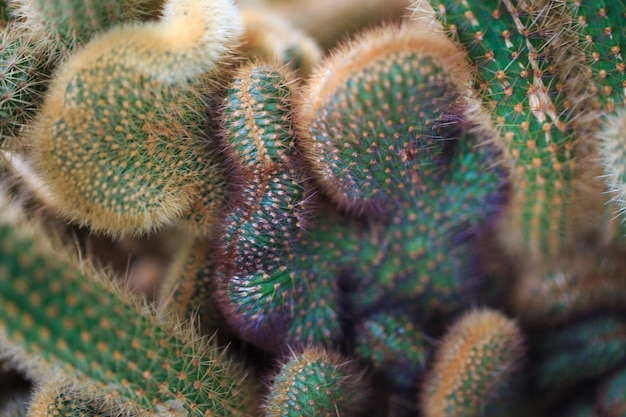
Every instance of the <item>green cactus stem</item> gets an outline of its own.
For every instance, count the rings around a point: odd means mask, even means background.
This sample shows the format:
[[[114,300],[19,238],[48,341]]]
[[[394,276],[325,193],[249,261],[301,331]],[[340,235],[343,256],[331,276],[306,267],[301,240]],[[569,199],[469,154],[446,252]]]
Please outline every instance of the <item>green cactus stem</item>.
[[[452,38],[464,46],[475,72],[474,85],[485,106],[489,109],[505,150],[504,158],[515,161],[511,207],[502,223],[501,238],[507,249],[516,253],[546,259],[562,253],[597,231],[604,209],[594,170],[598,169],[592,147],[593,118],[594,98],[589,92],[592,88],[585,68],[579,63],[582,52],[565,2],[550,1],[522,2],[512,1],[466,2],[432,0],[431,4]]]
[[[256,66],[252,64],[243,67],[239,70],[230,84],[224,104],[225,150],[234,168],[233,180],[239,189],[232,198],[231,209],[221,222],[218,237],[223,246],[217,258],[221,263],[218,267],[219,291],[234,292],[225,297],[219,296],[228,317],[235,327],[260,328],[254,317],[265,317],[268,326],[286,305],[273,309],[266,314],[261,312],[272,306],[271,299],[280,304],[281,297],[288,297],[283,288],[290,288],[293,279],[285,268],[279,266],[285,262],[285,255],[292,252],[291,246],[302,228],[305,220],[305,194],[300,173],[293,157],[295,149],[291,124],[291,108],[290,75],[267,65]],[[267,279],[266,270],[279,269],[280,278]],[[264,301],[259,297],[269,297]],[[243,314],[246,318],[239,321]],[[265,347],[270,339],[266,338]]]
[[[81,1],[73,0],[69,1],[57,0],[14,0],[14,14],[20,17],[20,25],[29,31],[45,37],[49,45],[50,50],[66,54],[74,49],[86,43],[95,35],[121,23],[135,21],[139,21],[142,17],[142,4],[146,0],[120,0]]]
[[[366,363],[384,375],[387,382],[392,384],[397,389],[410,390],[418,379],[425,371],[432,347],[428,341],[428,337],[418,330],[412,322],[404,315],[399,312],[394,311],[390,313],[381,313],[373,315],[363,322],[358,324],[355,330],[356,337],[355,352],[356,356],[364,359]]]
[[[435,316],[456,311],[472,297],[461,295],[469,293],[471,251],[464,245],[474,232],[498,212],[503,186],[503,171],[490,165],[495,151],[491,146],[475,146],[489,136],[489,129],[475,120],[463,120],[465,110],[481,111],[464,99],[447,76],[458,73],[457,81],[462,84],[463,65],[455,48],[444,38],[442,48],[423,31],[411,41],[397,43],[410,29],[389,27],[365,34],[355,44],[356,50],[374,44],[375,55],[357,59],[359,74],[366,74],[357,84],[346,78],[349,73],[332,69],[332,62],[352,62],[338,53],[317,71],[321,74],[338,74],[338,80],[327,82],[338,90],[312,89],[300,100],[307,109],[295,111],[295,120],[304,134],[312,135],[303,126],[313,126],[301,118],[314,113],[328,130],[297,145],[304,153],[315,140],[323,143],[303,171],[326,157],[333,160],[317,172],[346,172],[332,164],[345,164],[361,182],[354,190],[374,193],[387,212],[361,221],[347,219],[331,209],[311,218],[307,232],[298,233],[286,249],[279,247],[280,258],[274,258],[259,250],[251,257],[243,256],[218,278],[225,315],[246,339],[266,346],[273,343],[303,345],[316,342],[329,347],[341,342],[341,303],[347,304],[355,316],[367,315],[370,309],[407,307],[409,316],[427,322]],[[241,229],[245,216],[267,216],[265,205],[236,205],[229,217],[229,236]],[[362,140],[345,136],[346,144],[329,144],[329,138],[348,126],[343,121],[351,118],[367,132],[380,129],[381,133]],[[277,232],[262,232],[263,221],[255,221],[249,238],[241,239],[239,255],[263,246],[257,243],[273,238]],[[384,101],[351,100],[353,89],[371,93],[371,98],[391,90],[392,107]],[[437,58],[442,51],[455,53],[441,58],[452,70],[441,73],[427,53],[436,50]],[[337,111],[323,110],[311,113],[308,102],[329,102]],[[250,201],[263,201],[261,187],[251,182]],[[351,288],[347,294],[341,288],[346,281]],[[297,172],[287,175],[299,184]],[[404,48],[400,55],[389,44]],[[360,166],[367,166],[367,174],[358,170]]]
[[[119,398],[122,406],[135,406],[142,412],[157,412],[163,407],[183,411],[190,416],[203,416],[207,414],[240,416],[249,415],[254,398],[251,381],[245,381],[242,369],[230,362],[224,353],[198,339],[182,325],[154,314],[138,301],[115,286],[108,277],[98,276],[88,265],[78,266],[58,252],[52,252],[39,230],[21,220],[12,208],[3,203],[0,227],[0,339],[9,346],[16,346],[14,362],[24,364],[23,352],[37,359],[35,373],[54,367],[72,375],[103,393]]]
[[[485,414],[486,410],[504,396],[514,377],[514,373],[524,353],[522,334],[516,323],[496,311],[484,309],[468,311],[450,327],[436,353],[433,366],[423,384],[421,395],[422,413],[427,417],[481,416]],[[498,404],[499,408],[507,404]]]
[[[215,272],[214,247],[209,238],[203,239],[191,239],[183,244],[172,261],[165,278],[159,289],[159,296],[158,303],[165,314],[174,314],[182,320],[191,320],[200,330],[202,335],[213,335],[217,333],[217,340],[225,342],[233,336],[227,328],[212,291]]]
[[[447,138],[430,131],[451,108],[459,90],[445,84],[456,81],[460,87],[467,76],[459,51],[448,40],[408,27],[390,28],[368,32],[337,51],[313,75],[304,94],[297,121],[303,140],[302,148],[317,182],[334,202],[350,211],[359,212],[370,202],[395,192],[404,181],[391,182],[390,173],[402,172],[406,164],[414,160],[418,163],[427,165],[435,162],[445,146]],[[406,118],[411,111],[424,115],[421,126]],[[424,82],[428,81],[433,83],[429,89]],[[412,70],[414,77],[406,76]],[[424,100],[415,99],[418,95]]]
[[[596,378],[622,364],[626,358],[626,326],[624,317],[618,314],[605,314],[570,324],[558,329],[551,329],[535,338],[536,343],[531,347],[539,359],[535,361],[535,378],[536,386],[541,390],[564,390],[584,381]]]
[[[265,417],[292,417],[305,415],[309,416],[334,417],[339,415],[348,417],[357,415],[363,407],[364,397],[362,374],[350,361],[340,355],[317,348],[309,348],[299,352],[294,352],[293,357],[283,364],[278,374],[274,377],[265,406]]]

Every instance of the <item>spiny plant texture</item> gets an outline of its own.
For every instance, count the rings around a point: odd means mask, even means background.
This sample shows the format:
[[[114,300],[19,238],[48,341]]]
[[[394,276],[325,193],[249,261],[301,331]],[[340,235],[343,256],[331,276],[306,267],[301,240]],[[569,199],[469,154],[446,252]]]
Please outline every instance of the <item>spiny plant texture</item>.
[[[213,71],[240,34],[239,18],[229,1],[212,4],[196,0],[167,2],[164,16],[160,22],[118,27],[97,37],[67,60],[57,72],[31,135],[36,170],[53,191],[61,211],[70,219],[93,229],[118,235],[144,233],[181,219],[192,207],[209,220],[199,218],[196,226],[202,230],[215,214],[222,201],[221,172],[209,150],[203,143],[205,125],[202,76]],[[206,201],[203,207],[193,206],[198,201]]]
[[[26,27],[31,31],[39,33],[47,39],[52,49],[59,51],[68,51],[89,41],[93,35],[122,22],[141,19],[141,6],[146,0],[127,0],[117,1],[111,0],[89,1],[39,0],[13,0],[13,13],[20,17],[21,25]]]
[[[158,413],[169,408],[182,410],[189,415],[203,416],[209,413],[238,416],[248,414],[253,400],[252,381],[246,381],[244,373],[221,352],[193,335],[192,330],[157,315],[114,284],[109,277],[99,277],[87,268],[83,271],[69,259],[51,251],[50,244],[36,238],[36,229],[18,218],[15,209],[2,202],[3,215],[0,227],[1,264],[0,273],[0,343],[11,348],[12,360],[44,378],[46,372],[58,368],[85,384],[110,395],[119,406],[142,412]],[[76,316],[73,311],[81,311],[82,315]]]
[[[353,314],[361,317],[386,306],[407,308],[410,317],[432,317],[462,307],[461,291],[468,286],[470,255],[462,241],[497,211],[496,201],[502,186],[498,170],[487,168],[494,149],[486,146],[476,147],[477,137],[465,132],[457,119],[463,119],[462,95],[452,81],[464,66],[455,57],[456,49],[448,44],[436,45],[436,39],[427,46],[428,34],[406,27],[372,31],[338,53],[316,72],[297,118],[303,139],[298,148],[307,158],[306,165],[289,170],[293,162],[277,153],[274,164],[258,162],[272,159],[271,153],[284,149],[294,151],[288,135],[280,143],[278,134],[256,139],[255,131],[272,133],[269,127],[277,125],[260,117],[226,128],[228,138],[234,133],[251,135],[231,141],[240,160],[256,170],[244,188],[245,204],[238,205],[227,217],[221,241],[228,247],[238,244],[231,254],[219,258],[235,260],[219,267],[220,297],[234,327],[240,328],[245,339],[272,349],[281,348],[271,344],[341,343],[343,338],[340,322],[339,278],[354,275],[358,288],[346,295]],[[312,168],[316,179],[323,177],[349,197],[338,197],[357,205],[368,198],[379,200],[384,212],[379,221],[367,218],[365,227],[354,222],[342,225],[324,216],[310,219],[310,231],[298,231],[297,219],[281,228],[281,219],[287,220],[302,199],[298,169]],[[236,96],[226,104],[226,121],[239,120],[228,112],[244,101]],[[249,106],[269,118],[272,102],[264,100],[271,107]],[[266,249],[275,239],[285,246],[273,245],[280,257]],[[367,54],[355,62],[351,54],[360,49]],[[343,139],[343,146],[329,144],[330,138]],[[348,195],[353,191],[368,194],[361,198]],[[287,121],[288,109],[283,106],[283,119]],[[289,204],[275,199],[291,197]],[[305,310],[297,310],[297,305],[310,306]],[[259,217],[246,218],[249,211]],[[273,191],[282,183],[282,192]],[[424,224],[422,231],[413,225]],[[250,80],[241,84],[254,86]],[[332,185],[322,184],[326,191]]]
[[[535,258],[549,258],[569,250],[597,228],[601,214],[587,211],[583,220],[575,213],[583,206],[592,205],[602,207],[601,191],[588,182],[596,174],[590,159],[593,133],[594,101],[586,69],[581,63],[582,49],[575,36],[575,28],[565,2],[547,1],[459,2],[435,0],[431,2],[451,37],[463,45],[473,65],[474,85],[485,106],[490,109],[492,120],[498,131],[498,139],[506,150],[505,157],[516,162],[512,174],[513,198],[502,228],[502,238],[513,251]]]
[[[369,417],[388,416],[569,415],[614,417],[625,410],[624,281],[623,166],[624,64],[621,50],[626,29],[626,7],[618,0],[478,0],[414,2],[412,17],[406,1],[194,0],[77,1],[73,0],[0,0],[1,57],[0,194],[12,203],[0,203],[0,364],[9,364],[34,383],[34,396],[11,409],[22,415],[88,417],[310,415]],[[142,297],[129,293],[148,255],[160,265]],[[406,21],[346,35],[385,15]]]
[[[339,415],[357,415],[357,411],[363,408],[365,402],[362,377],[357,369],[353,367],[349,360],[336,353],[331,353],[319,348],[308,348],[301,352],[294,352],[292,357],[281,366],[280,370],[273,380],[265,408],[265,416],[270,417],[290,417],[301,416],[305,409],[306,415],[326,417],[331,417]]]
[[[0,27],[0,144],[18,135],[21,129],[32,119],[34,111],[41,100],[48,71],[45,56],[45,50],[34,40],[33,35],[12,26]]]
[[[524,349],[521,331],[517,324],[498,312],[484,309],[468,311],[449,328],[436,353],[433,367],[423,386],[422,397],[422,410],[426,417],[483,416],[499,400],[499,396],[506,395],[505,390],[510,385],[515,372],[520,366],[519,361],[522,357]]]

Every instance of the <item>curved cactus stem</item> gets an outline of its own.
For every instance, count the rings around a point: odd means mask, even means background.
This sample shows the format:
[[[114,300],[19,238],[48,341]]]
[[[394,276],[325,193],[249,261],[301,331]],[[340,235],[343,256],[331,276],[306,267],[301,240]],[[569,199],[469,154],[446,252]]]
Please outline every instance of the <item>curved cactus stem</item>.
[[[209,144],[203,142],[206,120],[203,93],[207,92],[207,73],[215,73],[240,34],[240,24],[236,10],[229,0],[207,3],[200,0],[176,1],[167,2],[162,21],[118,27],[97,37],[67,60],[58,71],[32,131],[35,166],[54,193],[66,216],[71,220],[114,235],[143,234],[179,220],[197,203],[204,208],[205,217],[215,215],[223,202],[222,177]],[[212,221],[200,219],[201,233],[212,225]],[[204,184],[209,179],[217,184]]]
[[[243,54],[253,61],[258,60],[265,62],[275,62],[289,67],[302,77],[307,77],[316,65],[321,61],[323,53],[315,41],[289,22],[286,18],[265,8],[259,7],[244,7],[241,12],[245,31],[245,35],[242,47]]]
[[[516,282],[511,288],[510,305],[514,313],[526,324],[533,326],[555,326],[602,311],[623,310],[626,302],[626,281],[623,275],[623,252],[603,248],[599,250],[590,251],[570,257],[554,260],[549,267],[542,265],[531,266],[522,271]]]

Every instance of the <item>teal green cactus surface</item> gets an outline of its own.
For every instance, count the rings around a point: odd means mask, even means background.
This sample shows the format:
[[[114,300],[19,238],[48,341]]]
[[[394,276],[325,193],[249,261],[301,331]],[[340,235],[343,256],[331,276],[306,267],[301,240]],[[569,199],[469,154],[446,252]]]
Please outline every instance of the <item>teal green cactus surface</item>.
[[[329,417],[338,415],[345,416],[357,415],[363,406],[362,373],[347,360],[339,355],[327,352],[321,349],[310,348],[296,354],[282,365],[280,371],[275,377],[270,387],[270,393],[266,401],[265,410],[265,417],[287,417],[305,415]]]
[[[140,7],[143,0],[129,0],[117,1],[105,0],[96,2],[47,0],[19,0],[16,2],[27,11],[34,14],[26,18],[42,20],[45,32],[58,44],[57,48],[63,48],[71,49],[88,41],[95,34],[105,30],[119,23],[141,19]]]
[[[624,318],[620,315],[601,315],[556,330],[550,329],[537,343],[533,348],[541,359],[536,362],[536,384],[541,389],[563,389],[590,379],[596,378],[622,364],[626,358]]]
[[[46,82],[48,78],[45,52],[29,33],[10,26],[0,27],[0,144],[17,135],[33,117],[33,112],[41,102]]]
[[[329,346],[340,343],[343,336],[340,323],[341,305],[340,277],[354,276],[357,288],[345,297],[355,315],[362,315],[373,306],[403,306],[411,317],[433,318],[460,308],[465,303],[461,295],[468,284],[471,255],[462,243],[496,212],[503,185],[500,170],[489,168],[489,160],[497,151],[487,146],[476,147],[481,138],[462,125],[463,111],[460,94],[445,72],[440,74],[430,57],[423,58],[417,43],[398,46],[400,52],[394,50],[394,35],[403,34],[409,30],[389,28],[385,31],[373,31],[359,40],[358,48],[366,50],[370,42],[379,42],[391,50],[362,63],[354,80],[347,76],[327,82],[339,88],[323,98],[314,87],[303,100],[327,100],[331,107],[318,116],[331,115],[330,120],[322,120],[330,132],[345,128],[343,119],[373,131],[370,143],[354,139],[351,151],[369,167],[359,189],[367,192],[369,177],[382,207],[381,221],[365,220],[365,226],[351,220],[336,226],[332,217],[320,216],[310,220],[311,231],[294,232],[280,239],[284,247],[269,243],[283,232],[274,229],[287,214],[295,212],[285,204],[266,204],[262,188],[264,173],[256,174],[245,191],[244,202],[256,200],[258,217],[245,217],[252,203],[236,206],[227,217],[223,239],[228,247],[236,231],[241,234],[236,264],[225,267],[220,280],[223,294],[219,297],[230,317],[235,317],[235,327],[244,327],[244,338],[269,347],[276,336],[284,343],[302,345],[317,343]],[[358,91],[375,91],[390,83],[395,113],[381,97],[380,107],[366,95],[345,109],[352,112],[341,115],[351,91],[343,83]],[[245,138],[237,143],[261,145],[240,153],[243,161],[264,153],[265,142]],[[302,146],[312,141],[323,141],[334,136],[311,129]],[[292,170],[287,176],[294,185],[277,194],[286,198],[302,177]],[[342,73],[343,69],[332,68],[340,59],[339,54],[318,73]],[[267,247],[274,248],[288,257],[275,258]],[[330,148],[319,153],[330,156],[338,153]],[[309,166],[318,162],[310,154],[306,159]],[[272,115],[263,106],[257,106],[262,115]],[[268,186],[265,196],[272,199],[273,189]],[[295,193],[291,205],[295,205],[302,196]],[[297,311],[296,305],[308,305],[307,309]],[[300,134],[306,136],[305,127],[299,125]],[[349,121],[350,114],[360,115],[353,121]],[[262,220],[269,215],[275,217],[273,221]],[[258,117],[262,127],[269,123]]]
[[[243,415],[247,413],[245,404],[252,400],[241,369],[229,362],[224,353],[194,338],[190,330],[185,331],[179,324],[164,322],[129,295],[125,295],[106,277],[95,278],[88,270],[82,271],[70,262],[59,258],[59,254],[52,254],[43,242],[36,241],[32,230],[23,222],[3,216],[0,232],[2,252],[0,275],[1,300],[0,335],[3,344],[19,344],[29,356],[43,358],[43,369],[58,366],[86,383],[119,397],[121,401],[136,405],[141,410],[155,412],[161,407],[180,409],[191,415],[201,416],[208,412],[224,415]],[[12,209],[4,204],[3,213]],[[85,312],[80,316],[75,316],[74,311]]]
[[[513,194],[512,209],[508,211],[503,228],[504,240],[512,251],[538,258],[552,257],[563,253],[591,232],[586,227],[589,217],[581,224],[573,212],[586,198],[586,185],[580,173],[581,166],[587,165],[584,150],[584,131],[589,122],[575,123],[589,107],[583,102],[588,86],[584,68],[579,65],[581,50],[572,34],[574,30],[565,2],[542,1],[532,3],[508,1],[472,2],[431,1],[451,37],[464,46],[475,74],[474,85],[483,103],[490,111],[493,122],[507,151],[507,157],[516,161],[513,177]]]
[[[623,416],[626,412],[626,390],[623,388],[626,387],[626,369],[622,368],[605,378],[605,380],[601,383],[597,393],[597,398],[596,403],[598,408],[603,415],[614,416]]]
[[[32,393],[28,417],[191,417],[320,415],[366,417],[521,415],[614,417],[624,415],[625,369],[624,191],[625,71],[622,48],[626,29],[626,9],[621,0],[505,0],[414,0],[401,24],[389,23],[357,33],[332,49],[319,49],[308,35],[326,45],[379,9],[396,9],[398,2],[231,0],[126,0],[120,1],[0,0],[0,360]]]
[[[357,326],[356,335],[355,354],[383,375],[388,383],[391,383],[402,389],[410,389],[414,382],[416,376],[424,373],[433,347],[429,342],[427,336],[417,329],[406,316],[393,312],[396,314],[377,314],[369,317]]]

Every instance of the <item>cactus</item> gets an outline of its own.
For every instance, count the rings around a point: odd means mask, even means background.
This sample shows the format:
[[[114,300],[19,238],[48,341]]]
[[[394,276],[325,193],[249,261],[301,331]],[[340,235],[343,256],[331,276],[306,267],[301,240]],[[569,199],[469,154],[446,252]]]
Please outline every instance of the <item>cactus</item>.
[[[340,355],[317,348],[308,348],[301,352],[295,353],[292,358],[284,363],[272,383],[265,407],[265,416],[270,417],[281,417],[302,416],[304,411],[306,415],[315,416],[330,417],[339,415],[348,416],[358,415],[358,411],[362,409],[364,400],[360,372],[347,360]]]
[[[392,384],[399,389],[411,389],[416,380],[416,376],[424,373],[432,348],[426,335],[416,329],[409,319],[401,314],[394,312],[396,314],[376,314],[356,326],[355,355],[384,375],[387,382]]]
[[[623,277],[623,264],[621,258],[621,251],[604,250],[577,255],[574,260],[568,257],[555,263],[551,268],[532,268],[520,276],[511,290],[511,306],[516,315],[529,325],[538,326],[555,326],[602,311],[623,309],[626,298],[626,289]]]
[[[309,88],[305,109],[298,113],[299,130],[308,135],[298,147],[313,167],[317,179],[346,172],[345,167],[335,166],[335,161],[344,161],[326,140],[342,128],[341,120],[324,120],[330,133],[316,131],[307,115],[340,117],[332,106],[337,102],[337,109],[343,109],[340,100],[349,93],[343,83],[353,83],[349,69],[334,69],[340,63],[351,62],[351,56],[344,57],[345,51],[371,48],[377,53],[363,60],[355,70],[357,75],[382,73],[388,82],[403,80],[393,87],[392,97],[395,107],[405,111],[392,116],[399,123],[373,122],[375,114],[391,111],[381,98],[380,109],[365,97],[353,105],[352,112],[361,116],[354,123],[362,123],[364,129],[382,129],[373,153],[380,161],[380,167],[375,164],[367,144],[346,152],[353,159],[353,152],[372,168],[352,186],[351,179],[328,183],[342,188],[338,193],[359,189],[384,201],[391,213],[385,222],[368,221],[366,228],[354,222],[333,226],[337,221],[324,215],[311,220],[311,231],[286,235],[275,227],[286,214],[272,212],[276,208],[288,208],[289,204],[266,204],[262,192],[263,174],[257,174],[246,191],[245,204],[238,204],[227,217],[220,240],[228,247],[235,236],[239,235],[237,255],[222,255],[218,258],[238,259],[234,265],[224,266],[220,278],[220,301],[233,327],[239,328],[245,339],[273,350],[282,349],[275,342],[303,345],[315,343],[331,346],[341,341],[339,276],[353,273],[362,282],[348,301],[359,316],[366,307],[388,304],[417,307],[410,315],[427,317],[458,309],[463,302],[456,303],[465,284],[463,268],[471,261],[461,242],[461,234],[467,237],[498,210],[497,199],[501,192],[500,171],[493,169],[479,179],[473,169],[484,171],[494,150],[486,146],[474,149],[477,138],[459,136],[459,143],[452,145],[457,137],[453,131],[458,126],[449,114],[454,112],[458,95],[444,76],[438,76],[436,84],[428,78],[435,70],[429,54],[442,46],[419,42],[429,36],[420,31],[413,41],[400,43],[395,51],[395,40],[411,32],[408,28],[387,28],[370,32],[318,69],[318,74],[339,74],[327,84],[338,87],[337,93],[322,86]],[[266,143],[275,144],[276,139],[254,140],[245,138],[230,141],[247,147],[237,151],[234,157],[246,165],[266,154]],[[448,48],[440,59],[451,72],[451,79],[462,71],[463,65],[454,59],[455,49],[444,43]],[[383,75],[365,75],[352,88],[367,91],[383,88],[384,82],[374,83]],[[451,236],[420,235],[408,225],[429,223],[439,224],[431,230],[451,231]],[[273,247],[267,239],[284,240],[285,248],[273,245],[282,257],[275,258],[257,248]],[[315,154],[336,158],[324,165],[315,159]],[[236,133],[259,130],[236,123]],[[425,293],[423,306],[410,302]],[[419,101],[416,97],[437,97],[432,103]],[[413,262],[423,256],[425,260],[417,271]],[[317,112],[316,100],[330,107]],[[295,171],[287,176],[297,184],[299,175]],[[239,120],[229,115],[230,104],[226,104],[226,120]],[[385,59],[400,62],[388,70]],[[245,223],[250,210],[257,210],[259,218],[253,216]],[[418,212],[407,211],[406,207],[428,207]],[[369,196],[353,199],[355,206],[366,200]],[[294,305],[308,305],[308,310],[296,311]],[[411,64],[420,71],[403,73]],[[319,75],[312,82],[317,86],[324,82]],[[403,246],[391,246],[392,240],[402,240]],[[264,107],[258,107],[264,117],[270,114]],[[291,185],[278,195],[287,197]],[[294,194],[293,206],[303,196]],[[269,222],[261,219],[268,216],[278,219]],[[266,223],[274,227],[268,231],[262,229]],[[261,125],[270,124],[258,116]],[[369,171],[377,180],[369,180]],[[256,170],[270,170],[263,165]],[[485,133],[474,125],[475,132]],[[357,159],[355,177],[359,175]],[[295,276],[307,277],[296,281]]]
[[[624,361],[622,259],[625,229],[621,221],[623,90],[622,40],[625,10],[619,1],[479,0],[414,2],[412,19],[363,32],[333,49],[325,49],[370,18],[405,12],[408,2],[321,2],[241,0],[242,11],[230,0],[148,0],[99,2],[0,0],[0,27],[16,41],[2,43],[5,86],[0,151],[0,183],[32,219],[42,217],[35,228],[3,204],[0,211],[0,300],[0,353],[41,389],[30,415],[273,415],[505,415],[520,407],[517,415],[609,415],[621,413]],[[136,264],[160,258],[141,299],[128,294]],[[531,349],[528,368],[520,368],[522,330]],[[505,308],[511,320],[492,310],[465,311],[477,305]],[[171,258],[152,243],[165,239],[176,254]],[[528,384],[517,385],[518,371],[526,373]],[[59,232],[64,244],[46,245]],[[196,331],[215,339],[199,342]],[[10,59],[22,62],[15,73]],[[130,240],[143,249],[128,249]]]
[[[253,59],[259,59],[263,62],[275,62],[284,63],[304,77],[308,76],[322,58],[322,52],[316,42],[291,24],[282,16],[260,7],[242,8],[241,15],[245,30],[245,35],[242,47],[243,53]]]
[[[517,161],[512,180],[514,193],[502,227],[502,240],[511,251],[538,259],[547,259],[564,253],[596,231],[602,215],[602,199],[597,197],[602,191],[594,181],[593,152],[588,150],[595,112],[587,112],[594,107],[585,67],[579,64],[582,49],[573,35],[574,30],[565,2],[541,1],[532,3],[507,1],[476,4],[435,0],[430,2],[452,37],[464,45],[475,72],[474,84],[485,106],[490,109],[493,121],[499,132],[499,139],[506,148],[505,157]],[[581,205],[592,205],[589,209],[578,215]],[[585,169],[593,170],[589,176]]]
[[[200,81],[206,73],[212,72],[239,34],[239,23],[231,4],[227,1],[217,5],[190,0],[167,2],[165,14],[160,22],[118,27],[98,37],[72,56],[58,71],[32,132],[35,168],[57,197],[58,208],[70,219],[98,231],[103,231],[116,235],[145,233],[174,222],[191,209],[199,194],[210,191],[211,196],[202,196],[204,217],[213,218],[222,202],[222,194],[219,167],[203,144],[204,106]],[[205,177],[216,180],[216,184],[202,184]],[[212,222],[200,216],[200,226]],[[181,37],[181,27],[188,31],[186,37]]]
[[[142,17],[141,8],[145,0],[127,0],[119,1],[105,0],[96,2],[88,1],[35,0],[14,0],[14,14],[20,17],[20,24],[30,32],[36,33],[45,38],[51,51],[66,53],[87,42],[96,34],[123,22],[138,20]]]
[[[145,411],[156,411],[161,407],[171,407],[198,416],[211,412],[227,415],[244,415],[252,398],[249,382],[245,382],[243,372],[214,347],[208,346],[179,324],[157,317],[129,295],[123,294],[108,277],[99,277],[86,265],[83,272],[69,260],[64,259],[35,237],[34,231],[14,214],[4,215],[0,229],[0,243],[2,250],[0,281],[1,294],[0,339],[9,346],[19,344],[14,361],[23,360],[19,355],[21,349],[37,362],[35,372],[55,366],[75,375],[90,386],[95,387]],[[8,213],[12,208],[3,203],[3,212]],[[84,311],[82,316],[73,315],[73,311]]]
[[[121,407],[112,403],[106,404],[105,398],[97,398],[97,395],[85,388],[81,389],[80,385],[71,383],[61,375],[57,374],[53,374],[47,376],[45,381],[39,386],[30,403],[28,413],[31,417],[53,417],[57,416],[78,417],[87,417],[99,415],[107,417],[117,415],[122,411]],[[133,416],[137,414],[131,410],[124,410],[123,412]]]
[[[598,390],[597,397],[597,407],[603,415],[612,416],[623,416],[626,412],[626,391],[624,388],[626,385],[626,368],[622,368],[605,379],[601,384]]]
[[[424,384],[422,392],[422,411],[425,416],[476,416],[485,415],[487,408],[501,396],[505,394],[524,351],[521,331],[515,323],[498,312],[483,309],[471,311],[462,316],[448,330],[435,355],[434,363]]]
[[[45,53],[38,41],[30,34],[12,26],[0,27],[0,145],[10,138],[17,136],[22,128],[31,121],[34,111],[40,103],[47,78],[47,65],[44,57]]]

